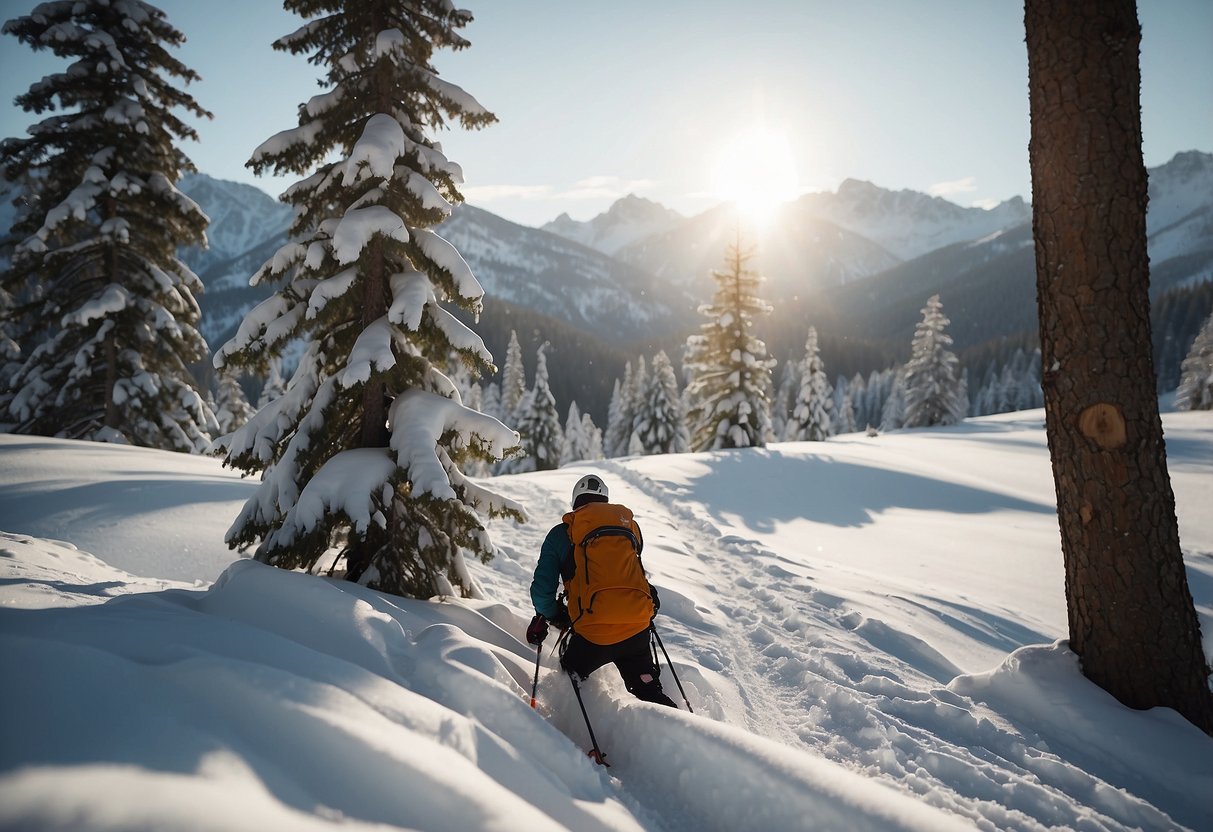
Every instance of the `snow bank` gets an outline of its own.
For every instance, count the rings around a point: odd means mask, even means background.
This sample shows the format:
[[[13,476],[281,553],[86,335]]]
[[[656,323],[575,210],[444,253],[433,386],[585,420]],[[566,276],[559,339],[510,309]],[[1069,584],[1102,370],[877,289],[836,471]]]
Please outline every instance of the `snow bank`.
[[[1064,644],[1065,604],[1043,421],[1039,412],[972,420],[957,428],[777,445],[768,449],[613,460],[491,480],[492,487],[536,522],[489,521],[497,557],[467,567],[492,602],[403,601],[348,584],[237,561],[221,540],[254,486],[211,459],[134,448],[0,435],[0,645],[7,669],[0,707],[21,718],[0,721],[0,829],[543,828],[648,830],[855,828],[1099,829],[1213,829],[1213,741],[1168,711],[1131,712],[1085,680]],[[645,563],[664,600],[658,624],[696,715],[634,702],[609,666],[583,686],[596,734],[614,767],[598,770],[583,756],[588,739],[572,690],[545,649],[537,715],[527,705],[536,652],[519,641],[530,614],[528,588],[540,542],[565,509],[572,483],[591,470],[607,479],[614,497],[634,508],[646,538]],[[1213,414],[1163,414],[1187,572],[1208,646],[1213,620]],[[446,399],[415,424],[422,438],[466,415]],[[478,482],[459,477],[451,485],[475,492]],[[420,461],[436,471],[450,460]]]
[[[1209,739],[1171,709],[1130,710],[1082,676],[1079,660],[1062,640],[1048,646],[1038,645],[1018,649],[993,671],[955,678],[948,689],[982,702],[1035,738],[1041,754],[1026,749],[1017,762],[1047,783],[1058,776],[1057,757],[1074,761],[1101,781],[1091,791],[1091,804],[1144,829],[1162,829],[1172,820],[1199,830],[1213,824],[1213,805],[1198,809],[1191,799],[1198,794],[1213,797],[1213,762]],[[1167,749],[1153,761],[1148,776],[1141,772],[1136,754],[1145,749]],[[1156,806],[1173,807],[1171,819],[1157,810]]]
[[[476,610],[457,605],[388,600],[347,583],[326,581],[243,561],[232,565],[209,591],[170,590],[127,596],[96,606],[33,610],[0,610],[0,641],[9,666],[24,669],[0,690],[0,708],[25,715],[0,727],[0,826],[7,828],[80,829],[131,828],[147,821],[160,828],[208,829],[321,828],[345,823],[425,829],[638,829],[604,777],[560,733],[530,710],[522,696],[527,661],[521,644]],[[198,812],[222,791],[223,810]]]

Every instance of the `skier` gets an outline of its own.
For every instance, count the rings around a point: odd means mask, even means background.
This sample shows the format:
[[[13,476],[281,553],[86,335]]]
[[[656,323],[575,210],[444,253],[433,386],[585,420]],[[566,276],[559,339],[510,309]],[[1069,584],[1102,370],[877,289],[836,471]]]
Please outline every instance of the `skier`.
[[[545,537],[530,589],[536,613],[527,630],[527,641],[534,646],[542,644],[550,624],[563,632],[560,665],[572,678],[575,685],[608,662],[614,663],[628,691],[641,700],[677,707],[663,691],[655,658],[650,646],[650,627],[659,605],[657,593],[645,578],[639,554],[643,546],[640,530],[628,508],[609,502],[608,488],[599,476],[584,475],[572,490],[572,510]],[[562,577],[569,606],[557,598],[557,583]]]

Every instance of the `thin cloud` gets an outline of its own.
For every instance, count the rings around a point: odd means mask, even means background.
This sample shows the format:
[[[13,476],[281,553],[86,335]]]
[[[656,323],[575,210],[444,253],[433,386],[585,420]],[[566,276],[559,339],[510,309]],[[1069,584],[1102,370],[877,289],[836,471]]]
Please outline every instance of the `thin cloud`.
[[[598,175],[586,178],[578,181],[568,190],[560,194],[561,198],[570,199],[585,199],[620,198],[628,194],[652,188],[656,184],[651,180],[642,179],[626,180],[617,176]]]
[[[976,178],[972,176],[968,176],[961,179],[942,182],[931,185],[928,189],[928,193],[934,196],[945,197],[954,196],[958,194],[969,193],[977,190],[977,185]]]
[[[545,201],[589,200],[607,198],[617,199],[627,195],[652,188],[656,184],[652,180],[642,179],[626,180],[617,176],[593,176],[575,182],[570,188],[559,190],[549,185],[486,185],[465,187],[461,191],[468,201],[482,204],[505,200]]]
[[[461,193],[468,201],[478,203],[485,203],[507,199],[518,199],[531,201],[538,200],[551,200],[559,197],[550,186],[542,185],[485,185],[483,186],[470,186],[461,188]]]

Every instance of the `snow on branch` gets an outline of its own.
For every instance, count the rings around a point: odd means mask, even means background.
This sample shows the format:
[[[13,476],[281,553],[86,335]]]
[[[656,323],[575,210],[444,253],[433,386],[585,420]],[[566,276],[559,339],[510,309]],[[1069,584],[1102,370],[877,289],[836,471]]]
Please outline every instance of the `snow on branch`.
[[[409,233],[402,218],[387,207],[379,205],[373,205],[368,207],[348,210],[341,219],[333,234],[333,253],[339,263],[348,264],[358,260],[368,242],[378,233],[403,243],[409,241]]]
[[[308,320],[314,320],[332,299],[342,297],[357,277],[357,270],[352,268],[343,271],[332,277],[320,281],[312,291],[309,300],[306,316]]]
[[[475,353],[478,357],[486,363],[492,364],[492,355],[478,335],[448,311],[435,302],[426,306],[426,312],[430,319],[456,350]]]
[[[458,86],[439,78],[436,74],[422,71],[427,83],[435,92],[455,103],[463,114],[475,117],[492,115],[473,96]]]
[[[260,350],[268,348],[287,337],[295,330],[305,313],[305,308],[303,304],[279,292],[267,298],[247,313],[234,336],[215,353],[213,364],[216,369],[223,369],[229,356],[249,350]],[[304,292],[313,285],[315,281],[300,281],[296,284]]]
[[[402,393],[393,403],[388,417],[392,432],[390,446],[397,455],[397,461],[412,483],[414,496],[428,494],[438,499],[454,500],[457,496],[448,473],[449,458],[445,466],[438,454],[439,439],[449,430],[455,430],[466,438],[471,435],[479,436],[494,458],[500,459],[507,449],[518,445],[518,434],[486,414],[465,407],[458,401],[426,391],[414,389]]]
[[[435,299],[434,289],[428,277],[417,270],[391,275],[390,284],[393,300],[388,312],[388,319],[414,332],[420,327],[425,305]]]
[[[395,330],[387,318],[383,317],[371,323],[359,335],[351,351],[346,367],[339,376],[339,384],[347,389],[370,379],[372,370],[385,371],[396,365],[396,359],[392,349],[392,344],[395,337]]]
[[[338,86],[329,92],[316,95],[309,99],[305,105],[305,110],[309,117],[316,118],[323,114],[336,105],[344,98],[345,91],[343,87]]]
[[[312,144],[323,127],[323,122],[317,120],[277,133],[257,147],[250,158],[250,163],[258,163],[270,157],[281,155],[294,146]]]
[[[373,519],[379,527],[385,525],[386,520],[375,506],[374,495],[383,494],[391,487],[390,482],[398,468],[385,448],[358,448],[343,451],[332,457],[311,477],[285,521],[280,533],[306,534],[314,530],[327,514],[341,514],[348,518],[357,533],[365,533]]]
[[[474,276],[469,266],[453,245],[432,231],[425,229],[414,229],[413,237],[425,256],[451,275],[460,298],[475,300],[484,296],[484,290]]]
[[[132,299],[126,288],[117,284],[109,284],[99,296],[89,301],[74,311],[63,316],[60,324],[65,327],[74,325],[79,326],[85,326],[94,320],[101,319],[121,311],[131,305]]]
[[[154,172],[148,177],[147,185],[154,194],[168,197],[184,215],[194,215],[200,217],[209,225],[210,220],[198,203],[177,188],[175,184],[171,181],[162,172]]]
[[[396,162],[405,152],[405,135],[401,126],[393,117],[379,112],[369,119],[344,165],[343,182],[348,186],[364,178],[364,167],[373,176],[385,179],[392,177]]]
[[[438,172],[447,176],[456,184],[463,184],[464,180],[462,168],[459,164],[448,159],[442,151],[440,143],[435,142],[433,146],[416,141],[407,135],[411,122],[406,112],[398,109],[392,114],[406,132],[406,150],[416,155],[419,168],[424,173]]]
[[[314,370],[317,362],[315,345],[311,344],[300,362],[299,368],[293,376],[284,393],[256,411],[244,425],[217,441],[216,446],[226,450],[229,460],[245,454],[250,454],[261,463],[270,463],[274,457],[274,447],[291,429],[317,390],[318,380]]]
[[[440,449],[442,461],[446,468],[452,486],[463,491],[465,502],[480,513],[489,515],[506,514],[516,514],[522,522],[527,522],[527,514],[522,504],[482,487],[464,475],[450,460],[445,451]]]
[[[424,176],[414,171],[410,171],[406,183],[406,189],[417,198],[424,210],[440,210],[449,218],[451,211],[451,205],[438,191],[430,180]],[[398,167],[395,173],[399,177],[403,170]]]
[[[388,56],[395,52],[403,54],[406,43],[403,33],[397,28],[382,31],[377,35],[374,53],[376,57]]]

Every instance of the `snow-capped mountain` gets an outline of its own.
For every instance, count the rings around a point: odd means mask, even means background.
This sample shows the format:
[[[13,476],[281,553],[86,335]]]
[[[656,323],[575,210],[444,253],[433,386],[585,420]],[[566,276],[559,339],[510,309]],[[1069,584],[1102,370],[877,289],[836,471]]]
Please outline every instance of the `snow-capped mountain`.
[[[662,233],[676,226],[685,219],[682,215],[653,201],[631,194],[618,200],[605,212],[583,222],[572,219],[567,213],[563,213],[554,220],[542,226],[542,230],[550,232],[613,256],[626,246],[643,238]]]
[[[1213,276],[1213,154],[1188,151],[1177,155],[1168,163],[1150,170],[1147,228],[1152,284],[1166,283],[1178,285],[1187,284]]]
[[[1165,164],[1149,170],[1149,201],[1147,219],[1147,233],[1153,236],[1190,218],[1195,214],[1207,213],[1213,206],[1213,154],[1192,151],[1179,153]]]
[[[831,288],[813,299],[816,315],[828,310],[841,330],[875,333],[894,343],[908,346],[921,316],[921,308],[928,297],[939,293],[951,322],[948,331],[960,351],[995,338],[1013,336],[1037,329],[1034,246],[1030,222],[1011,229],[979,240],[945,246],[860,281]]]
[[[616,256],[706,301],[715,288],[710,273],[723,267],[726,249],[740,240],[742,248],[753,247],[754,255],[747,266],[766,277],[766,298],[776,301],[815,289],[842,284],[883,271],[899,263],[899,259],[869,239],[826,220],[801,215],[797,205],[789,205],[766,232],[757,238],[740,234],[736,213],[728,206],[720,206],[689,219],[667,232],[642,239],[622,249]]]
[[[611,342],[630,341],[672,321],[686,322],[691,316],[695,301],[670,287],[653,281],[649,274],[595,250],[539,229],[519,225],[477,208],[463,204],[439,232],[455,245],[487,292],[487,301],[513,304],[559,320]],[[247,311],[267,294],[265,288],[248,286],[249,278],[285,241],[293,210],[256,188],[199,174],[182,179],[181,189],[196,201],[211,219],[208,250],[188,249],[182,256],[204,282],[202,331],[213,349],[229,339]]]
[[[754,245],[756,255],[750,266],[767,278],[772,301],[792,297],[849,283],[884,271],[948,245],[985,238],[1031,221],[1030,206],[1017,196],[990,210],[962,207],[944,199],[910,191],[890,191],[866,182],[846,179],[837,192],[810,194],[782,207],[768,228],[742,235],[742,245]],[[710,272],[721,265],[726,247],[738,239],[739,223],[730,209],[722,206],[686,220],[670,230],[638,240],[620,250],[617,256],[643,269],[686,286],[704,286]]]
[[[945,199],[910,190],[892,191],[864,181],[847,179],[833,192],[814,193],[801,197],[797,204],[799,216],[822,218],[873,241],[901,260],[909,260],[950,244],[978,239],[1031,221],[1031,208],[1021,197],[1014,197],[989,210],[975,207],[965,208]]]
[[[941,291],[957,335],[991,320],[1033,322],[1034,269],[1030,241],[1030,208],[1017,198],[990,210],[961,207],[940,198],[848,180],[833,194],[811,194],[789,205],[758,244],[753,267],[767,278],[766,296],[780,306],[789,325],[796,309],[828,326],[827,313],[845,322],[847,337],[902,341],[903,316],[912,321],[928,296]],[[616,347],[659,334],[675,338],[698,323],[694,308],[712,293],[711,270],[721,268],[726,247],[736,241],[738,225],[724,206],[686,219],[648,200],[629,197],[587,223],[557,220],[544,228],[562,227],[563,234],[519,225],[472,206],[461,206],[440,231],[457,247],[487,291],[486,301],[525,309],[539,321],[556,321]],[[185,250],[182,255],[204,281],[202,332],[214,348],[224,342],[265,289],[248,287],[248,279],[284,241],[292,210],[256,188],[199,174],[184,178],[179,187],[198,202],[211,219],[209,250]],[[1191,150],[1151,170],[1148,223],[1153,293],[1213,277],[1213,155]],[[10,204],[0,206],[6,231],[12,219]],[[619,246],[614,257],[594,248]],[[910,309],[899,316],[889,310],[897,304]],[[591,246],[566,238],[580,233]],[[539,329],[556,329],[557,324],[538,323]]]
[[[293,208],[276,200],[260,189],[252,185],[216,179],[204,174],[191,174],[182,178],[178,185],[179,189],[200,205],[211,221],[207,229],[208,247],[206,251],[191,250],[184,254],[188,264],[197,271],[210,269],[217,263],[238,257],[272,239],[284,238],[293,216]]]
[[[212,349],[216,349],[233,334],[247,311],[266,296],[266,289],[249,287],[249,279],[286,240],[294,210],[253,186],[214,178],[204,174],[183,176],[178,189],[196,201],[211,220],[207,230],[208,244],[207,249],[189,248],[181,250],[181,257],[198,275],[207,289],[199,299],[202,312],[200,331]]]
[[[689,320],[695,305],[694,299],[645,272],[601,252],[543,230],[519,225],[471,205],[458,206],[451,219],[438,228],[438,232],[455,246],[470,266],[489,296],[557,318],[613,342],[625,341],[641,337],[655,328]]]

